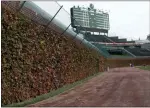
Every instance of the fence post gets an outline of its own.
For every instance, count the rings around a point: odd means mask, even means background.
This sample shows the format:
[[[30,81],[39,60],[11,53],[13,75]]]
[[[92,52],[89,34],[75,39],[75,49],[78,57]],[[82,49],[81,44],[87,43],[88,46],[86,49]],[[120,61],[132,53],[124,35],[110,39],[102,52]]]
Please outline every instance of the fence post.
[[[71,23],[69,25],[60,35],[61,36],[66,32],[69,27],[70,27]]]
[[[80,43],[81,44],[84,39],[85,38],[83,38]]]
[[[62,32],[60,36],[64,34],[70,26],[72,23],[70,23],[68,27]],[[73,22],[75,20],[73,17]]]
[[[72,40],[74,40],[79,33],[77,32],[75,36]],[[77,28],[78,28],[78,27],[77,26]]]
[[[77,32],[75,36],[72,40],[74,40],[78,34]]]
[[[82,41],[81,40],[80,45],[84,39],[84,37],[86,33],[86,29],[85,28],[85,33],[84,33]]]
[[[62,8],[63,7],[62,5],[53,17],[47,24],[45,28],[45,30],[48,26],[53,20]]]

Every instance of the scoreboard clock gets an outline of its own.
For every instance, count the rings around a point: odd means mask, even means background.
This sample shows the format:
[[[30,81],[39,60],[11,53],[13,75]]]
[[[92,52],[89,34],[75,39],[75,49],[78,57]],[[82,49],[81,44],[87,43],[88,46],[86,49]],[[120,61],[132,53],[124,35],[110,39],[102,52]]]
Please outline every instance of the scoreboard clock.
[[[109,28],[109,14],[102,11],[100,11],[96,9],[94,9],[94,5],[92,4],[90,4],[89,8],[79,7],[80,6],[75,7],[75,6],[70,9],[71,13],[71,24],[73,28],[81,27],[82,25],[82,28],[85,28],[89,30],[89,31],[92,30],[104,30],[108,32]]]

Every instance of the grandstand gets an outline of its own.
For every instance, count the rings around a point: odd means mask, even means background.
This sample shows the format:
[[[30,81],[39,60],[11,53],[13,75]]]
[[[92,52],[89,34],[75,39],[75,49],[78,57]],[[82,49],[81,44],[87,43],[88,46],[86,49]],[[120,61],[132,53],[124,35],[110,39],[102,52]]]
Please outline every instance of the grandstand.
[[[75,6],[70,9],[71,15],[71,17],[73,17],[79,22],[81,23],[81,26],[74,21],[73,18],[71,18],[72,27],[73,29],[77,29],[78,30],[74,32],[76,32],[84,35],[84,39],[88,41],[98,48],[106,57],[135,57],[150,56],[150,50],[147,48],[141,48],[142,44],[135,41],[127,41],[127,39],[125,38],[121,38],[120,40],[118,36],[111,36],[111,37],[107,35],[109,28],[109,14],[104,12],[99,13],[99,11],[97,11],[91,3],[90,6],[88,8],[82,7],[75,7]],[[82,14],[86,15],[83,18]],[[85,20],[80,20],[83,19],[88,19],[87,21]],[[106,25],[104,24],[105,22],[106,24]],[[100,29],[99,27],[100,25]],[[100,18],[102,19],[99,19]],[[100,23],[97,23],[98,22]]]
[[[118,41],[118,36],[114,36],[116,37],[109,37],[111,40],[117,43]]]
[[[108,42],[106,43],[114,42],[110,39],[105,35],[92,35],[89,33],[87,33],[84,37],[87,41],[98,42]]]
[[[136,56],[150,56],[150,51],[144,48],[134,47],[133,48],[132,47],[126,48],[124,48]]]
[[[118,57],[122,56],[120,57],[132,57],[136,56],[134,55],[126,50],[126,49],[123,48],[125,47],[118,47],[108,46],[104,44],[101,44],[93,42],[92,44],[96,46],[98,49],[102,51],[103,55],[105,55],[109,58],[110,56],[111,58],[119,56]]]
[[[110,37],[109,37],[105,35],[93,35],[90,33],[85,33],[87,34],[83,34],[85,35],[84,38],[89,41],[96,42],[100,42],[113,43],[135,43],[135,41],[127,41],[127,39],[118,39],[118,36]]]
[[[141,48],[144,48],[150,51],[150,41],[149,43],[145,43],[141,45]]]
[[[128,57],[126,56],[134,57],[138,56],[136,57],[145,56],[150,56],[150,50],[145,48],[141,48],[141,45],[135,45],[137,44],[133,45],[134,44],[129,45],[131,44],[127,45],[129,44],[123,45],[125,44],[120,45],[116,44],[108,44],[108,46],[106,42],[105,44],[103,43],[104,44],[100,43],[92,42],[93,46],[94,45],[105,53],[106,53],[108,57],[109,56],[113,57],[111,56],[116,55],[120,56],[118,55],[125,57],[125,56]]]

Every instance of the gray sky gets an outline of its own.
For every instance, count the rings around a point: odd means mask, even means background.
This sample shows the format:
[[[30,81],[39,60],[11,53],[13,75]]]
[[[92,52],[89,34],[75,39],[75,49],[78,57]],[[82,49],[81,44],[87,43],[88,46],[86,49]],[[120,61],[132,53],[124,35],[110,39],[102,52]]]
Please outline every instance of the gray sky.
[[[105,10],[109,13],[109,17],[110,25],[109,35],[112,36],[116,35],[120,37],[118,38],[127,38],[127,40],[132,40],[130,39],[138,40],[140,36],[141,41],[142,40],[146,39],[147,36],[150,32],[150,5],[149,1],[58,1],[59,4],[64,6],[63,7],[69,14],[70,12],[70,8],[74,6],[81,6],[88,7],[90,3],[94,4],[94,8],[106,11]],[[42,9],[51,14],[54,15],[57,10],[59,9],[59,6],[55,3],[51,1],[34,1],[34,3],[35,3],[42,8]],[[66,25],[69,25],[70,21],[69,15],[63,10],[61,10],[61,11],[56,18]]]

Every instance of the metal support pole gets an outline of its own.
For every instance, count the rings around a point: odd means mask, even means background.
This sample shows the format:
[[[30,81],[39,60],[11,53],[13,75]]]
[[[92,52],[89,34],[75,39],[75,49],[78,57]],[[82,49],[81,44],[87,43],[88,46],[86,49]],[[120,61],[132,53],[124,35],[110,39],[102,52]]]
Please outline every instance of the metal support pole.
[[[81,44],[84,39],[85,38],[83,38],[80,43]]]
[[[17,11],[18,13],[20,11],[26,2],[27,1],[23,1],[23,2]]]
[[[73,39],[74,40],[79,33],[77,31],[77,33]],[[75,28],[78,29],[78,28],[79,27]]]
[[[84,37],[83,37],[82,41],[79,43],[81,44],[84,39]],[[84,36],[85,36],[86,31],[87,32],[85,28],[85,31]]]
[[[70,25],[62,32],[60,36],[64,34],[70,26],[71,24],[70,22]],[[73,17],[73,22],[75,20]]]
[[[78,34],[77,32],[75,36],[72,40],[74,40]]]
[[[61,36],[66,32],[69,27],[70,27],[71,23],[70,24],[60,35]]]
[[[45,30],[48,26],[53,20],[62,8],[64,6],[61,6],[54,16],[47,24],[45,28]]]
[[[81,45],[82,41],[84,41],[84,38],[83,38],[80,43]],[[86,30],[85,28],[85,32],[84,35],[85,37]]]

